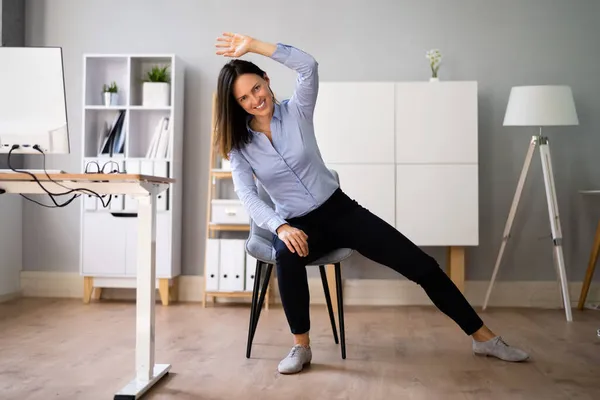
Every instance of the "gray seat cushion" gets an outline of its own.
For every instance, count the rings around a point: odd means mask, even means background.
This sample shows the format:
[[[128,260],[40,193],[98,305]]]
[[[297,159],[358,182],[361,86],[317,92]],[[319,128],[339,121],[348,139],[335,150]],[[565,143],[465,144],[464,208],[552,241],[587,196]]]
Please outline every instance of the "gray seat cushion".
[[[246,250],[250,255],[259,260],[266,263],[275,264],[275,251],[271,244],[271,241],[261,236],[255,235],[251,235],[246,242]],[[352,255],[353,249],[341,248],[333,251],[310,263],[309,265],[323,265],[339,263]]]

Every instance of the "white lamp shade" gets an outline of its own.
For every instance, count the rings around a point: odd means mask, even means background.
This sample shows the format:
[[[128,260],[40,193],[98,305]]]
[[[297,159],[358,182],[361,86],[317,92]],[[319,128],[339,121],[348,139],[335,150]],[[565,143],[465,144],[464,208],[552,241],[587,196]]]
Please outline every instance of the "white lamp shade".
[[[579,124],[571,88],[563,85],[542,85],[538,86],[518,86],[511,89],[503,125],[507,126],[556,126],[577,125]]]

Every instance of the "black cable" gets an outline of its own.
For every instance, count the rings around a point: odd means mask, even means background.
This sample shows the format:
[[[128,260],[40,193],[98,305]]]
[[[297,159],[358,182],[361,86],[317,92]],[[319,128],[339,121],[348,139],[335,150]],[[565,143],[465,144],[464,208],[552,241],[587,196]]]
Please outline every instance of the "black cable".
[[[43,204],[20,193],[22,197],[39,205],[50,208],[64,207],[72,202],[76,198],[82,194],[75,194],[63,204],[59,204],[54,200],[54,196],[60,196],[69,194],[75,192],[87,192],[91,193],[99,198],[104,208],[108,207],[112,198],[111,194],[107,203],[105,204],[102,196],[90,189],[85,188],[77,189],[71,189],[52,179],[46,170],[45,161],[45,154],[37,144],[32,147],[44,156],[43,169],[49,180],[58,185],[69,190],[63,193],[53,193],[46,189],[33,173],[25,170],[18,170],[12,167],[10,160],[13,151],[19,148],[19,145],[13,145],[10,151],[9,151],[7,160],[9,168],[14,172],[27,174],[31,176],[36,183],[47,193],[54,204],[54,206]],[[103,172],[104,168],[109,162],[103,166],[102,170]]]
[[[109,195],[109,199],[107,203],[104,203],[103,199],[107,195],[100,195],[96,192],[86,188],[76,189],[72,189],[64,185],[57,181],[53,180],[46,170],[46,156],[42,149],[38,145],[34,145],[33,148],[42,154],[43,158],[43,169],[48,179],[52,182],[64,188],[69,190],[69,192],[77,191],[81,191],[88,192],[88,196],[90,194],[94,195],[99,198],[104,208],[107,208],[110,204],[113,195]],[[86,171],[87,173],[87,166]],[[76,196],[79,197],[79,195]]]

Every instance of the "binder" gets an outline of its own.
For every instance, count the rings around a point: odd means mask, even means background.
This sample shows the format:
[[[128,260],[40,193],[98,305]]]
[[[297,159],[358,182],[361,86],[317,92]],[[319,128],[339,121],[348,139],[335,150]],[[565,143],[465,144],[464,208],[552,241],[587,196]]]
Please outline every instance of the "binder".
[[[245,291],[252,291],[253,289],[255,277],[256,268],[257,260],[252,256],[248,253],[246,253],[245,274]]]
[[[163,177],[168,177],[168,161],[154,161],[154,170],[153,175]],[[157,211],[163,211],[168,210],[168,205],[169,191],[168,189],[158,194],[157,199]]]
[[[206,260],[205,279],[206,291],[218,291],[220,288],[219,282],[220,264],[220,239],[209,238],[206,242],[206,249],[205,253]]]
[[[244,290],[245,279],[244,275],[245,261],[245,256],[244,247],[245,239],[222,239],[220,242],[220,260],[219,283],[219,290],[227,292],[240,291]]]

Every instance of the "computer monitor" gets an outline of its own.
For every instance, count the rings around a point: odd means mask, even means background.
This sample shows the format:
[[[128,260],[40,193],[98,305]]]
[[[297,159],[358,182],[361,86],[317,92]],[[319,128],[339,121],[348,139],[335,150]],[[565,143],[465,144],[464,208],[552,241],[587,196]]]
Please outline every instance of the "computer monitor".
[[[70,154],[69,130],[68,126],[62,48],[58,47],[0,47],[0,89],[0,153],[8,153],[16,145],[20,146],[13,153],[42,155],[33,146],[38,145],[45,154]]]

